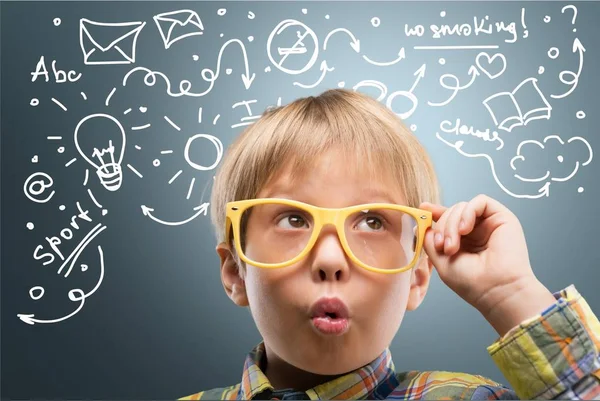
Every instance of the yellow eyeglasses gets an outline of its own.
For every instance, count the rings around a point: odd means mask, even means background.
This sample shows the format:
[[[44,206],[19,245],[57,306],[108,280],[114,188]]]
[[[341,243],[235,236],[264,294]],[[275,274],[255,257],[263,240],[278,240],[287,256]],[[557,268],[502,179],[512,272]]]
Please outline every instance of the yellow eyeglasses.
[[[240,257],[244,262],[261,268],[274,269],[286,267],[299,261],[309,253],[316,242],[323,226],[330,224],[335,226],[344,251],[355,264],[370,271],[387,274],[404,272],[414,267],[420,255],[426,230],[432,225],[432,214],[428,211],[401,205],[385,203],[374,203],[358,205],[342,208],[324,208],[293,200],[278,198],[262,198],[236,201],[227,203],[225,233],[228,240],[233,230],[234,243]]]

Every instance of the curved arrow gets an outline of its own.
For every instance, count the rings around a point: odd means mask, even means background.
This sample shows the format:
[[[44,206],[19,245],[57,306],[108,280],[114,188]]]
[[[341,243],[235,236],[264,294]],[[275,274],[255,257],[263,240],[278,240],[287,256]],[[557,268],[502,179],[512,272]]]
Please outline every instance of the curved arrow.
[[[365,55],[363,55],[363,59],[371,64],[378,66],[388,66],[393,65],[406,58],[405,54],[405,50],[403,46],[398,53],[398,58],[392,61],[388,62],[378,62],[371,60]]]
[[[586,50],[581,43],[578,38],[574,39],[572,51],[574,52],[579,52],[579,64],[578,68],[577,73],[570,71],[566,70],[560,72],[559,77],[560,81],[564,84],[568,85],[572,85],[571,89],[565,93],[561,95],[550,95],[551,97],[556,99],[563,98],[567,96],[573,92],[578,85],[579,77],[582,71],[584,58],[583,54]],[[568,82],[563,76],[568,74],[574,78]]]
[[[478,157],[483,157],[487,159],[490,164],[491,169],[494,179],[501,189],[509,195],[518,198],[526,198],[533,199],[540,198],[544,196],[549,196],[550,182],[545,183],[538,191],[538,195],[530,195],[516,194],[512,192],[501,183],[496,173],[494,163],[492,158],[488,155],[484,153],[476,154],[470,154],[465,152],[461,150],[461,146],[465,143],[462,141],[458,141],[454,144],[447,141],[440,136],[439,132],[436,132],[436,136],[439,140],[443,142],[449,146],[455,148],[458,152],[464,156],[471,158]]]
[[[60,318],[49,320],[36,319],[34,314],[18,314],[17,316],[25,323],[32,325],[36,323],[57,323],[65,320],[73,316],[79,312],[83,308],[85,301],[85,296],[84,292],[80,289],[72,289],[69,293],[69,299],[73,301],[81,301],[77,309],[68,315]],[[74,294],[79,293],[79,299]]]
[[[197,212],[194,215],[183,221],[170,222],[162,220],[156,217],[151,214],[155,209],[148,207],[144,205],[141,205],[142,213],[147,216],[151,219],[158,223],[165,225],[173,226],[182,225],[187,223],[193,220],[201,214],[203,213],[206,217],[209,204],[210,203],[206,202],[192,209]]]
[[[59,318],[48,320],[38,319],[34,318],[35,314],[17,314],[17,317],[27,324],[33,325],[36,323],[44,323],[42,324],[57,323],[66,320],[79,312],[83,308],[86,298],[94,294],[99,287],[104,277],[104,260],[102,246],[98,246],[98,250],[100,258],[100,277],[94,288],[90,292],[86,294],[80,289],[73,289],[69,291],[68,296],[71,301],[81,301],[78,307],[70,314]]]
[[[321,64],[320,69],[322,72],[321,76],[314,84],[310,85],[300,84],[302,83],[297,82],[293,82],[293,85],[302,87],[303,88],[313,88],[320,84],[323,80],[328,71],[329,72],[334,71],[334,67],[329,68],[326,61],[325,59]]]
[[[477,76],[481,75],[480,74],[475,66],[471,65],[468,71],[468,74],[471,75],[471,79],[465,86],[460,86],[459,80],[455,75],[451,74],[445,74],[440,77],[439,81],[441,86],[447,89],[454,90],[453,94],[445,101],[440,103],[435,103],[428,101],[428,105],[433,106],[443,106],[451,102],[456,96],[460,90],[463,90],[471,86],[474,82]],[[452,77],[456,82],[456,86],[452,87],[449,86],[444,83],[444,77]]]
[[[327,42],[331,36],[337,32],[345,32],[351,37],[352,41],[350,44],[353,49],[358,53],[360,52],[360,42],[348,29],[344,28],[338,28],[333,30],[326,36],[326,37],[324,41],[324,45],[323,49],[326,50]]]
[[[201,74],[203,78],[207,81],[213,81],[217,79],[220,73],[221,65],[222,55],[225,49],[229,44],[234,43],[238,43],[241,47],[244,59],[245,73],[241,75],[245,88],[249,89],[252,83],[256,76],[254,72],[251,76],[250,74],[247,53],[243,42],[238,39],[231,39],[224,44],[219,51],[216,70],[216,74],[213,73],[209,68],[202,70]],[[214,78],[206,78],[205,75],[206,72],[210,72]]]

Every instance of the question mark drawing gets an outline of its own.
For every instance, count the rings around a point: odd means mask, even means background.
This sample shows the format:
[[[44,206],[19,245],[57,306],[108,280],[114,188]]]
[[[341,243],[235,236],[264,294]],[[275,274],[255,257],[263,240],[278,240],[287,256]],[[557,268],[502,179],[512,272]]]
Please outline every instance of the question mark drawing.
[[[573,16],[571,21],[572,25],[574,25],[576,20],[577,14],[577,8],[573,5],[566,5],[561,9],[561,13],[564,13],[566,9],[570,8],[571,9],[573,10]],[[573,32],[576,32],[576,28],[573,28]]]

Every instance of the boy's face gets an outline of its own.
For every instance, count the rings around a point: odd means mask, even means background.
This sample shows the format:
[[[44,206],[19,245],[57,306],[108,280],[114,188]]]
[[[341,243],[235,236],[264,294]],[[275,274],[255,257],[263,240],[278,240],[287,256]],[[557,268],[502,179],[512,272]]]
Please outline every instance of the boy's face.
[[[264,340],[269,361],[277,358],[302,370],[323,375],[337,375],[356,369],[374,360],[391,342],[400,325],[406,309],[413,310],[419,305],[425,294],[431,273],[431,265],[425,256],[412,271],[396,274],[383,274],[368,271],[354,264],[345,253],[333,226],[325,226],[310,253],[301,262],[279,269],[263,269],[247,264],[244,279],[239,278],[232,254],[224,242],[216,249],[221,259],[221,275],[225,291],[236,304],[249,307],[258,329]],[[365,174],[354,174],[348,166],[351,162],[334,150],[325,154],[306,175],[292,184],[289,178],[289,168],[284,168],[256,197],[276,197],[296,200],[322,207],[336,208],[375,202],[406,204],[402,194],[397,192],[398,186],[388,180],[370,182]],[[324,334],[315,328],[310,310],[314,303],[322,297],[337,297],[346,305],[349,314],[347,330],[342,335]]]

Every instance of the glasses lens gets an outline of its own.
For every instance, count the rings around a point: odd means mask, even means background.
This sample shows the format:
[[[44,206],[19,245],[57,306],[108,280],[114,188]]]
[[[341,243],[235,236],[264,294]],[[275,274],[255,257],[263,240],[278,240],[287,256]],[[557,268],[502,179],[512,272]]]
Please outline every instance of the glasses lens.
[[[242,214],[242,230],[245,234],[243,247],[246,257],[255,262],[273,264],[286,262],[298,256],[305,248],[311,236],[314,226],[313,219],[310,213],[292,206],[274,203],[256,205],[249,208]]]
[[[402,211],[390,208],[381,207],[356,212],[347,217],[345,224],[345,234],[350,248],[355,257],[368,266],[381,269],[397,269],[402,268],[410,264],[415,256],[415,250],[417,239],[417,223],[414,217]]]

